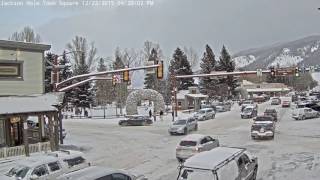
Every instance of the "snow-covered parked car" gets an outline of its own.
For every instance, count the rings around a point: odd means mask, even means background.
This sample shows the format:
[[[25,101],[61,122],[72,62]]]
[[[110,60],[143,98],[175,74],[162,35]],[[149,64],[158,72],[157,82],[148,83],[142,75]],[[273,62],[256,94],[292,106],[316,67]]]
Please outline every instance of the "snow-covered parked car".
[[[240,114],[242,119],[245,118],[253,118],[253,117],[257,116],[257,112],[258,114],[256,106],[253,106],[249,105],[251,106],[246,106],[241,112]]]
[[[292,117],[297,120],[302,120],[310,118],[316,118],[320,117],[320,113],[310,108],[298,108],[294,110],[292,114]]]
[[[258,161],[256,157],[252,157],[245,149],[241,148],[222,147],[218,147],[209,151],[203,152],[196,155],[186,160],[179,168],[179,174],[177,180],[241,180],[255,180],[257,175],[258,167]]]
[[[176,148],[176,157],[179,162],[183,162],[186,159],[196,154],[204,151],[208,151],[219,146],[219,140],[217,139],[215,139],[209,136],[198,134],[192,134],[183,138],[179,143]]]
[[[205,109],[200,109],[199,111],[194,114],[194,118],[199,121],[201,121],[209,119],[213,119],[215,118],[215,114],[216,114],[213,108],[203,108]]]
[[[232,106],[230,102],[220,102],[216,104],[215,107],[217,112],[223,112],[230,111],[231,110],[231,106]]]
[[[65,174],[64,174],[57,178],[57,180],[149,180],[143,175],[135,175],[127,171],[123,170],[119,170],[95,166],[91,166],[80,170]]]
[[[192,117],[191,118],[181,119],[178,120],[173,122],[170,126],[168,130],[168,131],[170,135],[179,134],[183,134],[185,135],[189,133],[187,132],[193,131],[197,131],[198,129],[198,123],[196,119]]]
[[[251,137],[252,139],[265,138],[269,138],[274,139],[275,129],[275,122],[271,121],[256,121],[252,124],[251,129]]]
[[[91,165],[88,163],[84,157],[83,153],[75,151],[58,151],[54,152],[45,154],[35,155],[16,162],[14,167],[13,167],[5,174],[0,176],[0,180],[11,179],[27,180],[50,179],[55,179],[62,174],[67,173],[85,168]]]
[[[127,116],[127,118],[122,120],[120,120],[118,124],[121,126],[144,126],[151,125],[153,123],[152,119],[149,118],[149,116],[135,115],[131,115],[133,116]]]

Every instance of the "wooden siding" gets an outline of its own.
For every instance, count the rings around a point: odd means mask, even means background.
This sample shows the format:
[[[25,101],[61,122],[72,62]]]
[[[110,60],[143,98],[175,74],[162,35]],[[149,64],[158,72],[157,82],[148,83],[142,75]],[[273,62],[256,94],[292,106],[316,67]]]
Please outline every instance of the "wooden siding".
[[[19,61],[23,61],[23,80],[18,80],[0,79],[0,96],[15,95],[21,95],[40,94],[44,93],[44,72],[43,57],[43,53],[34,51],[33,52],[29,51],[20,51],[4,49],[0,49],[0,60],[9,61],[7,60],[13,61],[17,60]]]

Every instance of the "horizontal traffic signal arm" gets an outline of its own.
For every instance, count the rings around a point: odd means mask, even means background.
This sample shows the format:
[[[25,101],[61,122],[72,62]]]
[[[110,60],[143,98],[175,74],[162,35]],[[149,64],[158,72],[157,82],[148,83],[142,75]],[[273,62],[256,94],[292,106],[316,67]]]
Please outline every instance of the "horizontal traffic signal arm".
[[[157,64],[155,65],[145,66],[129,68],[119,69],[118,70],[106,71],[101,72],[91,73],[80,75],[75,76],[65,80],[59,83],[56,83],[56,87],[59,89],[62,85],[73,80],[81,78],[88,78],[94,76],[100,76],[104,75],[117,73],[127,71],[132,71],[146,69],[152,68],[156,68],[161,65]]]
[[[202,77],[219,76],[237,75],[244,75],[257,74],[257,71],[241,71],[237,72],[216,72],[208,74],[203,74],[187,75],[181,75],[175,76],[175,78],[180,79],[185,78]],[[262,73],[267,74],[265,73],[270,73],[270,70],[263,70]]]

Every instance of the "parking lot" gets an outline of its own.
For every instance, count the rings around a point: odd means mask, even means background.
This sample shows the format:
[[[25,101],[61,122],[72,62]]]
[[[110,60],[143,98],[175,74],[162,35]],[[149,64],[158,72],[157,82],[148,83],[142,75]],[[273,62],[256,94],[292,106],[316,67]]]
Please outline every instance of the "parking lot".
[[[291,108],[281,108],[281,106],[272,106],[277,109],[279,119],[274,140],[251,140],[250,133],[250,128],[252,123],[252,119],[240,119],[240,107],[235,103],[230,111],[217,114],[215,119],[199,122],[199,130],[195,133],[206,134],[219,139],[220,145],[227,146],[245,147],[254,155],[258,157],[259,166],[257,179],[319,179],[320,173],[320,157],[319,153],[320,145],[319,141],[320,137],[320,119],[312,119],[301,121],[296,121],[291,118]],[[168,128],[171,121],[171,114],[165,117],[163,122],[158,120],[151,126],[143,127],[121,127],[117,124],[119,119],[98,120],[86,119],[68,119],[64,120],[64,126],[69,134],[65,140],[65,144],[75,146],[85,152],[90,160],[95,164],[103,166],[130,170],[137,173],[146,175],[149,179],[156,180],[170,180],[176,179],[178,171],[178,163],[175,156],[175,149],[176,145],[183,136],[170,136],[168,132]],[[266,108],[271,106],[269,101],[259,105],[258,114],[261,114]],[[180,113],[179,117],[188,116],[189,114]]]

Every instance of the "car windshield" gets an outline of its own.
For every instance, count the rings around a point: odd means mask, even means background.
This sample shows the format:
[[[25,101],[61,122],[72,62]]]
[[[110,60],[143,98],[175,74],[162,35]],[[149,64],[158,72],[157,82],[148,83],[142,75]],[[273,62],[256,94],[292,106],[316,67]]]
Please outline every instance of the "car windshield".
[[[254,121],[272,121],[272,117],[266,116],[260,116],[256,117],[256,120]]]
[[[252,102],[250,101],[244,101],[243,104],[252,104]]]
[[[205,110],[200,110],[199,109],[198,114],[205,114]]]
[[[182,172],[179,177],[178,179],[181,180],[203,180],[214,179],[214,173],[213,175],[212,171],[208,170],[192,169],[182,169],[181,172]]]
[[[242,111],[249,113],[247,112],[250,112],[254,109],[250,108],[246,108]]]
[[[185,146],[189,147],[192,146],[196,146],[197,144],[197,142],[195,141],[181,141],[180,144],[180,146]]]
[[[178,120],[173,123],[175,125],[182,125],[186,124],[186,121],[188,120]]]
[[[7,176],[12,177],[12,176],[23,179],[27,173],[30,169],[29,167],[25,166],[16,166],[18,167],[14,167],[7,173],[6,174]]]
[[[252,130],[260,130],[261,128],[265,128],[266,130],[271,129],[272,129],[272,124],[253,124],[252,126]]]
[[[266,108],[265,113],[275,113],[275,110],[271,109],[267,109]]]

